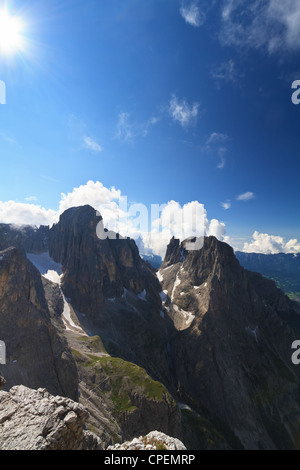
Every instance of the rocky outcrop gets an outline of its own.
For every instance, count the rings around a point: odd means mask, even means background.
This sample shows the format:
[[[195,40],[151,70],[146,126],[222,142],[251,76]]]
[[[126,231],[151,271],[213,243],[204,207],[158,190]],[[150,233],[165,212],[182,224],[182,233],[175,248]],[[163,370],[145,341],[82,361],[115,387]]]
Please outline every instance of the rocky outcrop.
[[[210,420],[232,447],[241,446],[248,449],[294,448],[299,446],[300,429],[298,395],[299,371],[291,362],[291,345],[296,336],[287,321],[290,316],[299,323],[299,315],[296,306],[276,288],[275,284],[243,269],[235,257],[232,248],[211,237],[205,238],[203,249],[196,251],[186,251],[184,245],[173,239],[168,248],[166,258],[159,274],[164,292],[163,299],[165,316],[171,318],[177,333],[173,335],[170,345],[172,364],[181,401],[188,404]]]
[[[44,389],[34,390],[21,386],[15,386],[8,392],[0,392],[0,450],[102,450],[102,443],[95,435],[84,429],[89,414],[83,406],[69,399],[58,396],[52,396]]]
[[[54,394],[65,395],[77,400],[78,393],[77,372],[75,363],[65,339],[57,326],[62,323],[59,317],[54,318],[54,311],[52,307],[50,312],[46,299],[44,286],[40,274],[19,250],[15,248],[10,248],[0,253],[0,325],[1,339],[6,343],[6,365],[0,365],[0,371],[7,381],[6,390],[15,385],[22,384],[32,388],[45,388]]]
[[[142,450],[146,451],[159,450],[168,451],[166,450],[177,451],[182,451],[187,450],[183,443],[179,440],[171,437],[163,433],[155,431],[153,431],[146,436],[142,436],[138,438],[135,438],[131,441],[124,442],[123,444],[117,444],[114,446],[110,446],[107,450],[127,451],[136,450]]]
[[[119,358],[111,357],[104,351],[99,337],[84,338],[73,341],[73,354],[76,359],[79,373],[80,385],[80,400],[90,411],[91,416],[89,422],[95,431],[107,445],[111,443],[130,439],[140,434],[144,435],[152,430],[156,429],[176,437],[181,437],[181,413],[176,403],[166,388],[160,383],[155,381],[141,368],[136,365],[125,361]]]
[[[0,377],[0,391],[3,389],[6,383],[6,381],[1,375]]]
[[[138,249],[134,241],[129,239],[100,240],[97,235],[97,228],[102,219],[91,206],[85,206],[69,209],[61,215],[59,223],[52,227],[50,237],[50,256],[57,262],[62,263],[64,275],[62,285],[66,297],[72,299],[73,306],[80,312],[86,313],[94,322],[102,323],[101,314],[105,300],[116,298],[120,299],[124,295],[125,289],[138,295],[145,291],[155,304],[159,304],[159,285],[152,268],[140,258]]]
[[[30,226],[20,226],[9,224],[0,224],[0,252],[10,247],[15,247],[19,249],[22,253],[42,253],[48,251],[48,241],[50,230],[48,226],[40,226],[39,228]]]

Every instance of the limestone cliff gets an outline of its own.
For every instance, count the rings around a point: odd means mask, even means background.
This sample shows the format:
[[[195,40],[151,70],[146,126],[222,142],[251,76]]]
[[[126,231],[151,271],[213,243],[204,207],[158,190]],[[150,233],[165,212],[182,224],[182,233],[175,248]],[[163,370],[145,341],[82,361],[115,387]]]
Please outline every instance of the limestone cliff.
[[[78,394],[77,375],[75,362],[64,338],[56,326],[59,318],[55,319],[51,316],[45,296],[45,291],[40,274],[31,263],[27,261],[26,257],[15,248],[10,248],[0,253],[0,331],[1,339],[6,345],[7,364],[0,366],[0,371],[7,381],[6,389],[14,385],[22,384],[34,388],[42,387],[55,394],[61,394],[76,399]]]
[[[232,248],[211,237],[205,238],[203,249],[195,251],[185,251],[185,245],[173,239],[169,245],[164,263],[159,273],[164,292],[163,299],[165,315],[173,320],[177,333],[173,335],[170,347],[173,368],[181,400],[207,415],[233,446],[238,445],[235,436],[243,447],[254,449],[290,448],[299,447],[300,428],[298,395],[299,385],[299,370],[291,363],[291,346],[296,334],[292,331],[290,318],[299,323],[299,308],[279,291],[273,283],[243,269],[235,257]]]

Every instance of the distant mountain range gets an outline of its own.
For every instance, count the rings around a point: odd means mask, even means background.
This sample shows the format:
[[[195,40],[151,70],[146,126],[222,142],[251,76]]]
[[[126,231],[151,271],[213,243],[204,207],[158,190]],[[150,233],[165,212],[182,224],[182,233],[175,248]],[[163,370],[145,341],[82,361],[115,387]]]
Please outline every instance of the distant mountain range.
[[[300,306],[291,300],[271,281],[242,267],[230,246],[212,237],[205,237],[202,250],[187,251],[185,242],[174,239],[170,240],[163,263],[158,271],[141,258],[136,243],[132,240],[111,239],[101,240],[97,237],[96,228],[102,219],[91,206],[71,208],[62,214],[58,223],[51,228],[16,227],[11,225],[0,225],[0,339],[6,343],[7,365],[0,365],[0,373],[6,380],[5,393],[18,384],[34,389],[47,389],[49,393],[76,400],[88,410],[87,429],[98,437],[97,445],[103,448],[157,431],[179,439],[189,449],[300,449],[300,368],[293,365],[291,345],[300,333]],[[0,392],[0,407],[10,397]],[[10,449],[15,435],[10,433]]]
[[[268,255],[251,253],[237,252],[235,254],[243,267],[249,270],[260,273],[264,276],[275,281],[279,288],[289,295],[290,298],[300,302],[300,255],[286,254],[281,253],[281,254]]]

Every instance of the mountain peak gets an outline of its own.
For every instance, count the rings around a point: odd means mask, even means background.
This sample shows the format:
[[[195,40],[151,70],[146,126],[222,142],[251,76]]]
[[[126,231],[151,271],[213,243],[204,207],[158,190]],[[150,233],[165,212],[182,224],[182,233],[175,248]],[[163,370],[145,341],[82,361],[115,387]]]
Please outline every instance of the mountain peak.
[[[64,223],[64,222],[68,223],[72,223],[72,225],[84,225],[95,219],[99,216],[96,210],[92,206],[88,205],[79,206],[70,208],[64,211],[60,216],[60,221],[58,222]]]
[[[213,260],[218,259],[231,264],[236,264],[237,267],[239,264],[234,254],[232,247],[225,243],[220,241],[213,236],[198,239],[196,237],[187,239],[182,242],[174,237],[170,240],[162,267],[164,269],[180,262],[184,263],[187,259],[193,265],[198,261],[205,258],[205,264],[209,263]],[[195,243],[195,250],[187,249],[187,246],[191,247]]]

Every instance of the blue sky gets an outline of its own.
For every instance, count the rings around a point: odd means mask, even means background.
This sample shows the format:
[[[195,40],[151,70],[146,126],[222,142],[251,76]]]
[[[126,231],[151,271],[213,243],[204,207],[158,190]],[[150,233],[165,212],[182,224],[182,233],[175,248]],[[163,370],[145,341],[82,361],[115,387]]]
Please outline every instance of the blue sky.
[[[226,225],[226,240],[238,249],[248,243],[247,249],[265,252],[300,251],[300,242],[286,244],[292,239],[300,240],[299,205],[299,150],[300,108],[292,103],[292,82],[300,78],[300,1],[258,0],[189,1],[172,0],[16,0],[0,3],[24,21],[22,48],[9,55],[0,51],[0,78],[6,85],[6,105],[0,105],[0,222],[39,223],[63,207],[61,192],[80,203],[80,198],[72,198],[75,188],[84,188],[89,181],[101,182],[104,188],[115,187],[132,201],[148,205],[176,200],[181,206],[193,200],[204,204],[209,219],[216,219]]]

